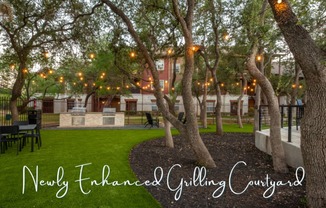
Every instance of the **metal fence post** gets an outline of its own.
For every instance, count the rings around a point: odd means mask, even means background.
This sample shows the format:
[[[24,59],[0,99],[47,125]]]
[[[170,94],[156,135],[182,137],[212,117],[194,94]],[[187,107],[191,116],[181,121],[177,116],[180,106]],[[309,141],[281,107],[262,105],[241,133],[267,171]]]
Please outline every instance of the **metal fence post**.
[[[261,104],[258,109],[259,115],[259,131],[263,130],[262,129],[262,115]]]
[[[292,107],[290,104],[288,107],[288,142],[291,142],[291,135],[292,131],[291,133],[292,123]]]
[[[283,105],[279,106],[281,107],[281,128],[283,128],[284,116],[284,106]]]

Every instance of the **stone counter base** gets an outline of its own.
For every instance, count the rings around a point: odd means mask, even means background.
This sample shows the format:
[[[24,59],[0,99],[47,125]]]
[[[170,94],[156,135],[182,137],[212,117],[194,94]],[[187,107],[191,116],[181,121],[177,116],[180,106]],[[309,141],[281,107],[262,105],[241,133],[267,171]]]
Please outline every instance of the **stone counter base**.
[[[114,115],[105,115],[102,113],[95,113],[90,112],[90,113],[81,114],[63,113],[60,114],[60,127],[79,127],[86,126],[84,127],[103,126],[124,126],[124,113],[122,112],[115,113]]]

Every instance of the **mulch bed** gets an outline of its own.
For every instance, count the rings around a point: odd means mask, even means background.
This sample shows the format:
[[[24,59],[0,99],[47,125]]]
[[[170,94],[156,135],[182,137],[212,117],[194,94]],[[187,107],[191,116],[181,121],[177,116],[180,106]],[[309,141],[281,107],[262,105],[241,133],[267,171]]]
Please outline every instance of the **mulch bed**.
[[[217,167],[212,169],[207,169],[196,166],[195,157],[192,150],[184,139],[179,136],[174,137],[175,148],[165,148],[163,138],[145,142],[135,147],[130,154],[130,160],[131,166],[140,181],[154,180],[154,170],[157,169],[157,179],[161,183],[146,187],[153,196],[164,207],[264,207],[305,207],[305,180],[300,184],[297,180],[302,180],[302,171],[298,171],[297,178],[295,169],[291,169],[288,174],[275,173],[273,169],[271,157],[257,149],[254,144],[254,138],[252,134],[228,133],[221,137],[211,134],[202,134],[202,138],[213,158],[216,163]],[[280,181],[284,183],[291,182],[297,181],[291,188],[289,183],[281,186]],[[275,192],[269,182],[278,182],[279,186],[275,185]],[[161,181],[160,178],[160,170],[163,170],[163,176]],[[246,187],[250,181],[256,185]],[[266,179],[267,177],[270,185],[266,186]]]

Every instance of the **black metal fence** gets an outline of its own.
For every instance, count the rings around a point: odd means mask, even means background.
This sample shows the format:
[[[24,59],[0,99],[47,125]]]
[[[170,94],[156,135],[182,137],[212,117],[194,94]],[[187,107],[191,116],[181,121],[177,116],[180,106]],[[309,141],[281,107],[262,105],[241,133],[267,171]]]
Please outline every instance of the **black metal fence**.
[[[281,128],[287,127],[288,129],[288,142],[291,142],[292,132],[292,128],[295,124],[296,130],[298,130],[302,119],[304,114],[304,105],[280,105],[281,123]],[[270,119],[268,111],[268,105],[260,105],[259,108],[259,131],[261,131],[263,126],[263,125],[268,126],[269,126]]]
[[[23,121],[28,119],[28,110],[33,110],[40,109],[42,113],[42,128],[46,127],[59,126],[60,118],[60,113],[65,112],[69,112],[75,104],[73,99],[71,100],[63,100],[44,99],[42,100],[34,100],[29,103],[25,109],[22,108],[23,102],[20,100],[18,100],[17,104],[19,111],[19,120]],[[132,108],[128,108],[124,111],[125,115],[125,125],[141,125],[146,122],[146,118],[145,113],[149,112],[155,117],[160,117],[162,122],[162,117],[157,109],[156,105],[152,103],[140,103]],[[12,117],[10,109],[10,97],[0,97],[0,125],[12,125]],[[226,112],[222,113],[224,123],[236,123],[237,119],[235,115],[232,114],[232,107],[229,105],[224,105],[223,108],[227,109],[231,109],[231,112]],[[215,124],[215,115],[211,108],[208,105],[207,120],[208,125]],[[243,118],[243,122],[252,122],[252,116],[246,114]],[[183,105],[178,104],[176,107],[176,112],[182,112],[184,108]],[[121,110],[119,106],[110,106],[113,107],[117,107],[117,111]],[[199,105],[195,107],[199,111]],[[199,112],[198,113],[198,121],[199,119]]]
[[[12,117],[10,109],[10,97],[0,97],[0,121],[1,125],[11,125],[12,121]],[[27,118],[27,114],[20,114],[19,116],[19,120],[26,120]],[[17,106],[21,106],[23,104],[19,99],[17,102]]]

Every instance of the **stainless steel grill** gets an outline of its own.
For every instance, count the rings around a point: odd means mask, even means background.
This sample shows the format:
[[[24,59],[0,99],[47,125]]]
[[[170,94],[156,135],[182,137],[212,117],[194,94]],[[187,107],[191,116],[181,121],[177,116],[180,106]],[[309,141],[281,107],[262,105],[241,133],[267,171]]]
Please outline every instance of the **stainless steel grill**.
[[[86,108],[84,107],[73,107],[71,111],[72,116],[85,116],[86,110]]]
[[[115,116],[116,110],[116,108],[103,108],[103,116]]]

